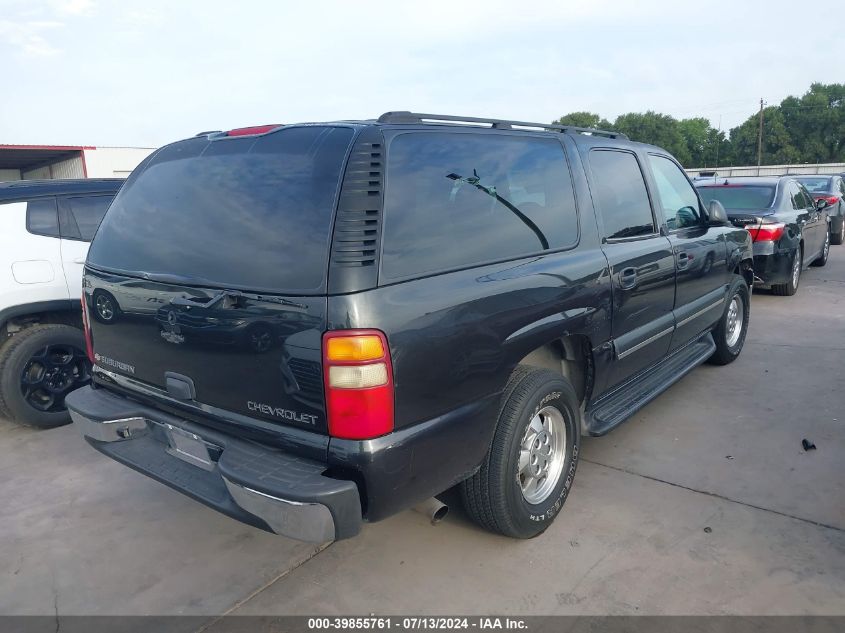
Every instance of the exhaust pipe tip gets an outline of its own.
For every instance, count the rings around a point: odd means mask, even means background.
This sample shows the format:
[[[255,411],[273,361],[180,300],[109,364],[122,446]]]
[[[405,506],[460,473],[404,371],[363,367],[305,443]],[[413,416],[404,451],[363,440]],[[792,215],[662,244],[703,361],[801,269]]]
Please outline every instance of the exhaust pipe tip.
[[[448,514],[449,510],[448,506],[435,497],[433,497],[413,507],[413,510],[427,517],[432,525],[435,525],[442,521]]]

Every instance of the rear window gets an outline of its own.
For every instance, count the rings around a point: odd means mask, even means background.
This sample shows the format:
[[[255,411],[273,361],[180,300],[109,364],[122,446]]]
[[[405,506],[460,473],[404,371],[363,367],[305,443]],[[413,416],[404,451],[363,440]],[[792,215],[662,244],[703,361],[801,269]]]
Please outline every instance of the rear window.
[[[398,135],[389,146],[388,160],[384,244],[382,258],[382,276],[396,278],[510,258],[575,245],[578,239],[578,222],[570,173],[562,145],[555,139],[515,137],[501,135],[419,132]]]
[[[706,205],[713,200],[717,200],[727,209],[762,209],[770,207],[774,201],[775,187],[763,185],[726,185],[722,186],[707,186],[699,188],[699,192]]]
[[[165,147],[125,185],[109,209],[90,248],[88,260],[95,267],[132,274],[147,273],[181,276],[205,285],[273,292],[314,292],[324,287],[335,196],[344,160],[353,132],[349,127],[310,126],[284,129],[262,137],[225,138],[211,141],[202,136]]]
[[[831,178],[798,178],[797,180],[803,184],[810,193],[824,193],[828,191],[830,186]]]

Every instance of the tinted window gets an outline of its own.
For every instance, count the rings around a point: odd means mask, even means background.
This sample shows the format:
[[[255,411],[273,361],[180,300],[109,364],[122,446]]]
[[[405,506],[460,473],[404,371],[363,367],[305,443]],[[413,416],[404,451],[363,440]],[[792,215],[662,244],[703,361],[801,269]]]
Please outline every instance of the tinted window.
[[[595,150],[590,153],[590,166],[595,186],[592,194],[602,216],[607,238],[620,238],[647,235],[656,232],[645,183],[638,163],[634,155],[626,152]]]
[[[664,157],[649,155],[649,159],[657,187],[659,197],[669,229],[679,229],[703,225],[703,215],[696,192],[680,168],[672,161]]]
[[[794,210],[802,210],[806,208],[806,202],[804,198],[804,195],[800,187],[794,182],[790,182],[788,186],[787,192],[789,196]]]
[[[828,191],[831,183],[831,178],[799,178],[798,180],[806,187],[808,191],[815,193],[823,193]]]
[[[109,196],[91,196],[70,198],[66,200],[67,212],[60,215],[61,228],[61,234],[63,238],[76,239],[81,239],[85,241],[91,241],[113,197]]]
[[[775,187],[766,185],[729,185],[705,186],[697,188],[706,206],[713,200],[718,200],[727,210],[756,209],[764,209],[770,207],[774,201]]]
[[[302,291],[319,289],[325,282],[334,201],[345,155],[353,133],[349,128],[314,126],[284,129],[258,138],[191,139],[164,148],[122,188],[106,215],[88,254],[90,264],[120,271],[174,274],[206,280],[208,285],[257,290]]]
[[[56,203],[54,198],[45,198],[28,201],[27,206],[27,230],[31,233],[55,237],[59,235],[58,221]]]
[[[814,202],[812,196],[802,187],[801,191],[804,201],[804,208],[814,208]]]
[[[571,179],[563,149],[557,139],[521,138],[509,136],[424,132],[398,135],[389,147],[382,272],[387,278],[393,278],[519,256],[545,250],[573,246],[578,240],[578,225]]]

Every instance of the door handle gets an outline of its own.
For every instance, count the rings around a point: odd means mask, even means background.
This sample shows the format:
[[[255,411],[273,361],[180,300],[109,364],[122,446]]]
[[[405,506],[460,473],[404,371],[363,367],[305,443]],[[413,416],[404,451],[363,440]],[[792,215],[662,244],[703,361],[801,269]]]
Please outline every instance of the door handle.
[[[86,260],[85,259],[85,258],[80,257],[72,259],[73,263],[78,264],[84,265]]]
[[[631,289],[636,286],[637,278],[637,270],[631,266],[621,271],[619,277],[619,284],[621,289]]]
[[[678,269],[686,269],[689,264],[690,259],[691,259],[689,255],[685,252],[680,252],[677,256]]]

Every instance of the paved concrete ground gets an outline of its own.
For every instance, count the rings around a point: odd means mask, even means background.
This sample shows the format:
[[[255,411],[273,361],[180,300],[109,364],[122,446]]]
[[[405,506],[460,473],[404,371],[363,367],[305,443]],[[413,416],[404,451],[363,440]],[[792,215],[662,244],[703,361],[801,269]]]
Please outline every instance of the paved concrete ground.
[[[700,367],[625,425],[604,438],[584,440],[581,464],[565,511],[543,536],[525,543],[479,531],[457,509],[437,528],[412,511],[366,528],[360,537],[322,549],[276,537],[236,523],[116,464],[87,447],[71,427],[39,432],[0,422],[0,608],[2,614],[350,614],[354,613],[675,614],[845,614],[845,389],[845,247],[834,247],[828,267],[805,272],[798,296],[791,298],[755,293],[748,342],[741,358],[730,367]],[[801,439],[813,440],[819,450],[803,452]]]

